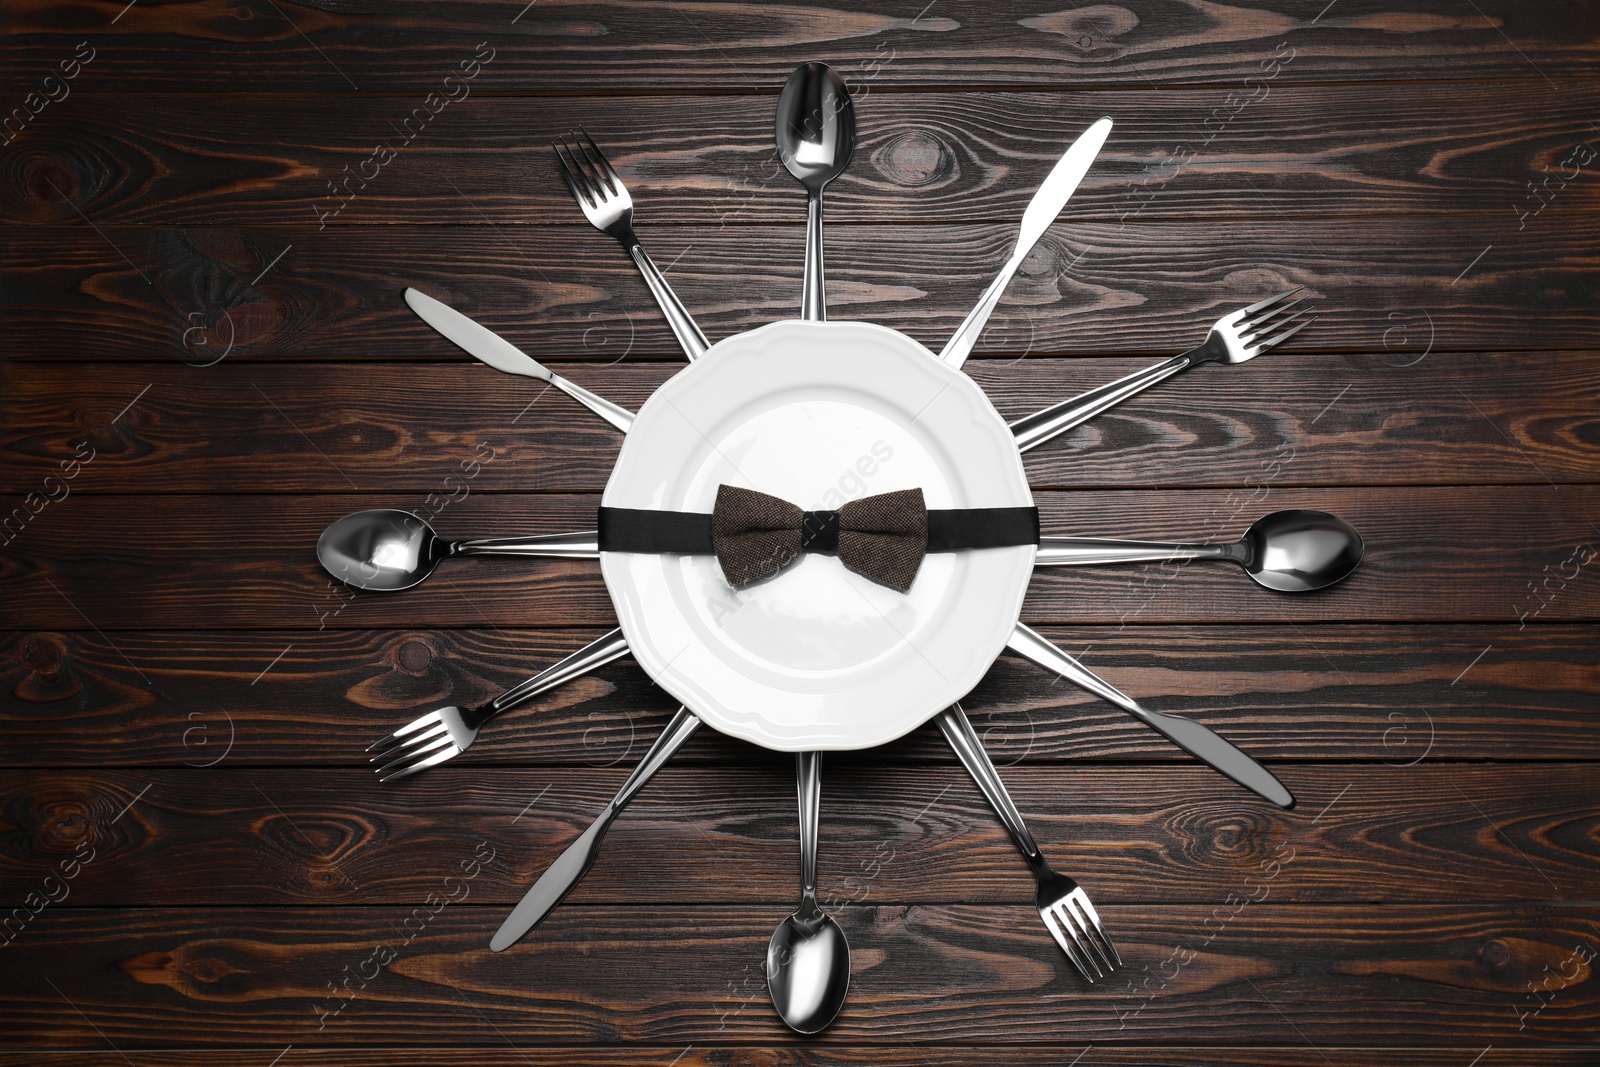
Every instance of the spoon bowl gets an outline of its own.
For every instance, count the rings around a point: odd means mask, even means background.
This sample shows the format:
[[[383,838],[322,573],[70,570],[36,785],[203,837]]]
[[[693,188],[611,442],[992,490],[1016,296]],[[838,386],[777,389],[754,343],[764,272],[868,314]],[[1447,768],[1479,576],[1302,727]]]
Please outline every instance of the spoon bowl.
[[[427,578],[439,561],[451,554],[452,546],[437,536],[427,522],[411,513],[394,509],[374,509],[352,513],[330,524],[318,540],[317,553],[320,564],[335,578],[362,590],[390,592],[412,588]]]
[[[769,989],[775,1008],[787,1026],[801,1034],[816,1034],[830,1024],[842,1006],[848,990],[850,952],[844,933],[830,915],[820,912],[805,918],[798,912],[787,917],[776,929],[769,944],[767,963]]]
[[[1238,551],[1232,556],[1255,582],[1267,588],[1285,592],[1305,592],[1329,587],[1348,577],[1359,566],[1364,554],[1364,540],[1350,524],[1331,514],[1308,510],[1287,510],[1268,514],[1252,525],[1234,548]]]
[[[843,78],[827,64],[813,62],[800,65],[791,76],[780,95],[775,122],[775,140],[781,158],[786,168],[812,195],[816,195],[848,166],[855,144],[855,119],[851,97]]]

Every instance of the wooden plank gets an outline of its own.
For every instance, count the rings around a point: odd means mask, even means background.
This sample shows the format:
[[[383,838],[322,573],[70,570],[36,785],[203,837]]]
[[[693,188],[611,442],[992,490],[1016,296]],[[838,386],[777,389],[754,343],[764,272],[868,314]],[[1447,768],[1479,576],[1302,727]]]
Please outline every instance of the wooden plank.
[[[358,90],[415,94],[419,105],[428,91],[457,95],[466,90],[442,80],[476,55],[486,63],[468,85],[489,92],[646,92],[654,90],[775,93],[796,64],[823,58],[873,87],[939,86],[1064,87],[1241,83],[1247,78],[1313,81],[1415,79],[1531,79],[1533,91],[1557,93],[1545,79],[1595,74],[1593,7],[1587,4],[1552,7],[1484,0],[1468,10],[1446,0],[1411,0],[1406,5],[1350,0],[1328,13],[1286,0],[1262,0],[1226,5],[1133,0],[1114,7],[1082,9],[1051,0],[943,7],[881,2],[866,5],[699,3],[675,8],[610,0],[554,0],[533,7],[511,1],[465,5],[421,1],[381,13],[299,5],[287,11],[253,3],[224,18],[202,6],[139,8],[118,16],[112,9],[66,29],[43,11],[15,13],[0,53],[16,85],[52,69],[88,36],[99,51],[77,80],[80,92],[233,91],[244,83],[259,91],[351,93]]]
[[[368,1046],[404,1035],[407,1043],[699,1043],[713,1032],[722,1043],[798,1044],[772,1013],[760,968],[773,926],[790,906],[671,908],[558,908],[536,937],[502,954],[485,950],[504,909],[472,906],[472,883],[458,878],[438,891],[468,902],[417,918],[406,908],[46,910],[10,946],[0,988],[8,1007],[8,1039],[18,1045],[83,1048],[239,1044],[307,1044]],[[1085,986],[1027,905],[847,907],[835,911],[857,958],[848,1002],[823,1043],[969,1042],[1069,1046],[1151,1042],[1189,1045],[1336,1044],[1357,1033],[1364,1044],[1591,1045],[1597,996],[1582,955],[1597,952],[1593,905],[1448,906],[1279,905],[1266,903],[1099,907],[1127,963],[1119,981]],[[1271,883],[1242,884],[1235,896],[1246,901]],[[1543,1001],[1528,986],[1548,979]]]
[[[1259,590],[1235,568],[1221,564],[1043,569],[1034,579],[1022,618],[1031,623],[1478,621],[1518,624],[1600,619],[1600,583],[1593,579],[1600,486],[1552,486],[1294,489],[1292,462],[1241,488],[1036,494],[1045,533],[1190,540],[1231,539],[1255,517],[1275,509],[1309,508],[1339,514],[1362,532],[1368,547],[1361,569],[1335,588],[1293,599]],[[3,629],[291,628],[295,629],[614,625],[614,612],[594,561],[484,559],[451,561],[421,585],[401,595],[359,594],[333,582],[315,561],[314,546],[325,525],[350,511],[394,503],[372,495],[279,496],[163,496],[158,506],[134,507],[127,496],[82,496],[40,506],[15,498],[0,499],[0,514],[29,520],[0,553],[0,576],[10,587],[0,615]],[[486,537],[592,528],[596,497],[548,494],[468,494],[448,511],[453,535]]]
[[[399,504],[430,511],[469,492],[522,491],[600,492],[621,436],[581,406],[539,383],[505,377],[464,358],[452,364],[393,367],[375,391],[370,370],[347,365],[223,363],[203,370],[170,365],[0,363],[0,491],[26,495],[93,450],[95,458],[66,488],[69,493],[339,492],[356,483],[397,494]],[[1211,366],[1146,394],[1027,455],[1030,482],[1036,489],[1238,485],[1262,478],[1264,468],[1291,455],[1295,485],[1459,484],[1466,470],[1475,484],[1600,481],[1600,418],[1591,399],[1600,389],[1600,351],[1565,353],[1436,354],[1412,364],[1413,355],[1280,354],[1236,369]],[[1151,364],[1146,359],[1030,359],[976,361],[971,373],[1009,420]],[[623,363],[611,367],[557,363],[552,369],[635,409],[680,365]]]
[[[882,1046],[811,1045],[791,1048],[708,1046],[527,1046],[488,1048],[468,1046],[465,1042],[448,1048],[319,1049],[296,1046],[285,1052],[277,1067],[659,1067],[676,1059],[677,1067],[723,1067],[727,1064],[761,1063],[781,1055],[781,1063],[795,1067],[881,1067],[889,1055]],[[1092,1045],[1095,1067],[1244,1067],[1460,1067],[1485,1050],[1475,1047],[1429,1049],[1337,1047],[1180,1048],[1144,1045],[1123,1047]],[[263,1058],[261,1048],[194,1051],[163,1048],[155,1050],[0,1053],[0,1067],[213,1067],[220,1060],[243,1063]],[[1061,1067],[1063,1052],[1074,1053],[1078,1046],[1014,1047],[914,1044],[918,1063],[941,1067]],[[1520,1067],[1592,1067],[1592,1047],[1538,1048],[1516,1046],[1513,1052]]]
[[[472,901],[506,910],[608,803],[635,760],[607,768],[517,769],[444,765],[401,783],[379,784],[366,769],[278,770],[219,764],[214,770],[0,771],[0,803],[10,826],[0,843],[0,900],[18,901],[63,870],[78,872],[60,901],[76,907],[420,904],[483,841],[505,861],[484,866],[473,886]],[[1273,763],[1274,771],[1301,801],[1292,812],[1278,810],[1193,762],[1165,767],[1007,767],[1005,783],[1051,862],[1083,881],[1097,904],[1204,903],[1222,899],[1265,858],[1277,856],[1289,867],[1269,892],[1274,903],[1486,904],[1508,900],[1590,901],[1600,870],[1593,799],[1600,790],[1600,764],[1359,766]],[[577,904],[696,905],[785,901],[792,891],[795,830],[793,759],[763,751],[733,766],[664,768],[608,833],[604,854],[570,899]],[[825,904],[1033,903],[1035,884],[993,812],[961,767],[898,767],[828,760],[822,811],[827,846],[817,889]]]
[[[1600,106],[1600,85],[1574,82],[1558,94],[1532,91],[1525,81],[1472,84],[1266,86],[1249,89],[1020,93],[882,93],[857,103],[859,142],[850,169],[828,187],[828,223],[1014,221],[1067,145],[1101,114],[1113,116],[1117,126],[1072,201],[1072,219],[1478,213],[1539,218],[1600,207],[1600,185],[1579,179],[1596,161],[1590,117]],[[29,125],[9,150],[50,160],[49,178],[0,187],[0,219],[36,223],[78,221],[67,195],[98,225],[290,227],[322,219],[338,227],[400,221],[481,225],[569,223],[579,218],[549,145],[581,120],[628,184],[643,225],[738,226],[753,223],[797,224],[804,212],[800,188],[779,163],[772,140],[772,96],[538,99],[477,95],[458,103],[431,125],[398,127],[414,102],[396,97],[230,93],[153,97],[91,94],[74,103],[70,122]]]
[[[32,360],[155,360],[209,364],[219,359],[456,360],[460,351],[428,328],[403,304],[402,289],[412,285],[448,301],[543,359],[682,359],[636,271],[614,242],[584,225],[554,225],[515,235],[496,225],[460,227],[387,226],[180,230],[90,226],[76,221],[14,229],[0,255],[0,298],[8,356]],[[1301,284],[1323,311],[1315,326],[1294,340],[1295,351],[1383,352],[1383,360],[1400,364],[1435,350],[1592,348],[1600,317],[1593,300],[1600,215],[1562,215],[1553,209],[1524,227],[1515,216],[1400,218],[1358,228],[1343,219],[1083,222],[1069,215],[1031,252],[986,332],[981,355],[1176,353],[1199,343],[1210,323],[1251,301]],[[990,282],[1015,241],[1014,223],[834,226],[829,235],[829,294],[835,318],[872,321],[904,331],[937,351]],[[694,229],[653,227],[644,240],[713,341],[797,313],[804,226],[793,225]]]
[[[600,634],[600,630],[344,630],[305,631],[29,632],[0,635],[0,715],[9,743],[0,749],[6,767],[151,767],[364,765],[362,749],[431,707],[480,703]],[[1592,626],[1358,625],[1284,626],[1281,620],[1267,625],[1052,627],[1045,634],[1153,708],[1191,715],[1263,759],[1363,761],[1404,767],[1421,759],[1600,760],[1600,630]],[[498,720],[456,764],[624,766],[637,759],[675,706],[627,656]],[[1135,720],[1072,686],[1060,685],[1018,657],[1005,656],[964,703],[993,756],[1002,765],[1109,760],[1185,761],[1189,758]],[[836,763],[954,763],[941,736],[926,728],[882,750],[829,757]],[[740,764],[752,759],[752,748],[707,732],[674,762]]]

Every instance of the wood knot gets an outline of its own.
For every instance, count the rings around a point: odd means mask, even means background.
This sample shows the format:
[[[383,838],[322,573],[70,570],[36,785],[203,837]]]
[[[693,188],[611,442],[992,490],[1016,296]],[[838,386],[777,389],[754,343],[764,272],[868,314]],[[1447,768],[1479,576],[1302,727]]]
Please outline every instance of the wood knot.
[[[419,639],[412,638],[401,643],[396,651],[395,661],[400,670],[413,674],[421,674],[426,672],[433,660],[434,650],[426,643]]]
[[[920,187],[949,179],[956,170],[954,154],[945,144],[930,132],[918,129],[899,134],[872,154],[872,162],[885,178],[903,187]]]
[[[47,680],[53,680],[58,676],[65,651],[53,636],[33,635],[23,641],[22,650],[22,657],[25,664],[33,671]]]

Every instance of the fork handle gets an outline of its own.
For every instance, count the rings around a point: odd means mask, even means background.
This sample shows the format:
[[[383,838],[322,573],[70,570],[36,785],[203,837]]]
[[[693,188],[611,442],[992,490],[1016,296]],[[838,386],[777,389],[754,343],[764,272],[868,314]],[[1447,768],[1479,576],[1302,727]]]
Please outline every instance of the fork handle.
[[[999,776],[997,769],[987,754],[970,721],[959,704],[953,704],[938,716],[938,725],[948,741],[1008,830],[1019,849],[1032,865],[1042,860],[1041,852]]]
[[[463,709],[462,716],[468,727],[476,729],[493,717],[553,688],[624,655],[628,650],[627,641],[618,627],[587,646],[575,652],[488,702],[475,708]]]
[[[679,298],[641,245],[636,240],[625,244],[627,249],[664,315],[670,328],[691,362],[702,356],[711,345]]]
[[[1010,424],[1020,452],[1026,451],[1041,444],[1149,388],[1187,369],[1196,362],[1197,348],[1042,410]]]

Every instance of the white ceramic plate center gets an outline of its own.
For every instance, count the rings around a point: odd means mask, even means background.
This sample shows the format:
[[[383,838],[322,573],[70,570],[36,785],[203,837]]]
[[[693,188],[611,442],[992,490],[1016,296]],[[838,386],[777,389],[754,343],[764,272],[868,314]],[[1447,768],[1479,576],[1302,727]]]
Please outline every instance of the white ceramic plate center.
[[[908,732],[969,691],[996,658],[1016,621],[1035,549],[1020,547],[928,555],[907,595],[847,572],[835,556],[806,555],[771,579],[734,590],[713,557],[604,553],[602,571],[635,657],[651,677],[718,730],[780,751],[874,747]],[[1012,434],[974,383],[904,335],[869,323],[780,322],[724,341],[661,387],[639,411],[602,500],[607,506],[710,512],[721,483],[774,494],[809,510],[837,509],[847,501],[897,489],[922,488],[929,508],[1030,506],[1032,502]]]

